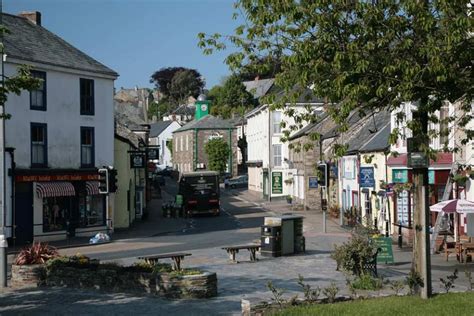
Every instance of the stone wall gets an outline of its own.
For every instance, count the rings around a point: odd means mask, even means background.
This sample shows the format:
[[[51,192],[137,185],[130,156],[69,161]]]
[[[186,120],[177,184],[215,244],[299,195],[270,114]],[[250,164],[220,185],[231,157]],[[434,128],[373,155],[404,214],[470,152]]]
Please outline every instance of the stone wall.
[[[43,275],[44,271],[44,265],[40,264],[35,264],[33,265],[12,265],[12,272],[11,285],[14,287],[27,287],[25,286],[33,287],[37,287],[41,283],[41,279]]]
[[[123,267],[113,267],[97,265],[93,265],[88,267],[79,267],[63,265],[61,265],[44,269],[37,281],[30,285],[58,286],[62,287],[87,288],[115,292],[145,293],[172,298],[207,298],[217,296],[217,278],[216,273],[206,272],[194,275],[177,275],[173,273],[163,273],[157,274],[150,272],[143,272],[131,270]],[[20,278],[13,274],[12,280],[17,280],[12,285],[21,287]],[[26,266],[17,266],[19,270],[28,270]],[[26,275],[31,278],[31,273]]]
[[[178,132],[173,134],[173,166],[181,172],[186,172],[193,171],[194,165],[194,130],[186,130],[188,131]]]

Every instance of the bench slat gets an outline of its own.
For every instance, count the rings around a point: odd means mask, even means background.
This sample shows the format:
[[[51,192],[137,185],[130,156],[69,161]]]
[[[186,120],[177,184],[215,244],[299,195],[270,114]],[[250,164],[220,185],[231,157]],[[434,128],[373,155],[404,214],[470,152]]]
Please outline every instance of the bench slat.
[[[164,259],[168,258],[181,257],[190,256],[193,254],[185,253],[173,253],[169,254],[165,254],[148,256],[142,256],[137,258],[140,259],[147,260],[160,259]]]

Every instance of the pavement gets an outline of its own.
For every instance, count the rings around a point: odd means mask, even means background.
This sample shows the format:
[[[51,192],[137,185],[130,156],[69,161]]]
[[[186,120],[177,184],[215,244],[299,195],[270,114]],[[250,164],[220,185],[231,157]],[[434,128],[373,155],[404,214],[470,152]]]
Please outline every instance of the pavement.
[[[83,290],[59,288],[15,289],[8,288],[0,291],[0,315],[29,315],[102,314],[125,315],[133,313],[147,315],[239,315],[241,311],[241,299],[248,299],[254,302],[271,299],[271,294],[266,285],[270,280],[279,288],[285,289],[284,296],[288,298],[296,294],[303,296],[297,284],[298,275],[302,275],[307,283],[314,287],[324,288],[332,282],[336,282],[341,294],[349,295],[346,286],[346,275],[336,270],[336,263],[329,257],[335,245],[346,241],[350,235],[350,230],[339,226],[337,222],[329,218],[326,223],[327,233],[322,232],[323,217],[321,212],[300,210],[297,206],[288,205],[285,201],[266,201],[245,190],[231,190],[223,192],[223,199],[229,200],[228,204],[237,208],[231,215],[243,223],[250,217],[261,216],[262,212],[267,216],[288,213],[304,215],[304,234],[306,238],[306,253],[275,258],[260,257],[259,262],[250,262],[248,252],[242,250],[237,256],[238,264],[230,263],[225,253],[219,246],[219,240],[216,240],[214,246],[202,247],[192,250],[193,255],[184,261],[184,267],[193,267],[216,272],[218,277],[218,297],[206,300],[167,300],[160,298],[119,293],[107,293],[91,290]],[[97,256],[103,256],[108,250],[120,254],[120,249],[133,248],[136,252],[141,247],[148,247],[150,243],[158,243],[170,242],[174,248],[179,242],[180,236],[165,232],[174,229],[179,231],[190,224],[185,220],[167,219],[159,218],[159,213],[151,213],[149,219],[152,224],[142,223],[121,235],[124,239],[114,239],[114,243],[95,246],[91,251]],[[442,292],[439,279],[452,273],[457,268],[459,272],[459,279],[455,281],[454,291],[466,291],[469,286],[464,270],[473,271],[473,263],[459,264],[453,257],[447,263],[442,255],[433,255],[432,260],[432,272],[433,288],[435,292]],[[405,279],[411,267],[411,248],[399,249],[393,245],[395,264],[378,264],[379,274],[389,280]],[[243,235],[250,241],[259,237],[259,227],[241,225],[241,228],[223,232],[214,236],[218,239],[229,234]],[[134,255],[128,254],[113,261],[128,265],[137,259]],[[375,294],[391,294],[389,287]],[[77,248],[60,250],[64,253],[74,253]],[[191,238],[209,238],[203,234],[195,234]],[[162,230],[163,235],[155,234]],[[164,223],[155,223],[158,219]]]

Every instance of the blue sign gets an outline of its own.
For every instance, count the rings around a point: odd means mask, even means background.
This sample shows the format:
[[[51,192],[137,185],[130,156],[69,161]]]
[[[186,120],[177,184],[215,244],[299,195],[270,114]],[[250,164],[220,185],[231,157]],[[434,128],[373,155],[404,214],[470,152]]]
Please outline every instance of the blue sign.
[[[318,177],[310,177],[308,178],[309,180],[309,188],[318,188]]]
[[[359,178],[360,186],[363,187],[370,187],[374,188],[375,186],[374,172],[374,168],[372,167],[360,167],[360,174]]]

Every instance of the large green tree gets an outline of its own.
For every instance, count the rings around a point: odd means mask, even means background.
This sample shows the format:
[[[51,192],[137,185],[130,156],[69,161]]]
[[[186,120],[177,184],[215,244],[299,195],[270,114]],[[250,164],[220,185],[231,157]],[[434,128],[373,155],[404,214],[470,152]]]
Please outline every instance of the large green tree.
[[[447,132],[428,128],[430,122],[439,124],[439,119],[435,114],[446,101],[458,103],[458,114],[454,117],[445,118],[462,128],[471,120],[472,92],[473,20],[466,0],[376,0],[372,1],[322,0],[288,0],[284,1],[238,0],[235,4],[237,11],[245,19],[245,23],[237,28],[234,35],[198,34],[199,44],[207,54],[224,49],[229,43],[239,48],[227,57],[227,63],[234,69],[239,69],[256,60],[271,60],[276,57],[281,63],[281,70],[276,76],[276,84],[288,92],[285,97],[277,100],[272,95],[266,100],[276,108],[293,102],[300,92],[293,87],[310,87],[316,95],[327,98],[328,102],[338,105],[329,109],[329,113],[342,132],[348,129],[347,119],[352,112],[357,111],[363,116],[385,109],[392,110],[398,108],[403,102],[410,101],[417,103],[411,120],[402,112],[397,115],[397,122],[406,121],[417,143],[416,150],[433,157],[433,150],[427,145],[430,138]],[[414,270],[425,278],[423,294],[428,296],[430,289],[429,269],[422,268],[429,264],[429,256],[421,249],[429,238],[427,222],[427,206],[422,210],[422,202],[428,202],[421,188],[427,185],[427,168],[414,169],[415,192],[414,196],[416,207],[414,218],[415,235],[414,258]],[[472,130],[465,129],[464,144],[474,137]],[[400,137],[399,130],[395,128],[390,138],[393,143]],[[297,119],[299,115],[290,107],[285,107],[287,113]]]
[[[211,111],[213,115],[218,115],[226,119],[231,117],[233,113],[241,115],[247,110],[255,106],[256,102],[251,94],[247,92],[240,76],[232,75],[225,80],[222,86],[214,86],[209,92],[208,96],[212,103]]]
[[[157,88],[163,95],[166,98],[177,105],[189,96],[197,97],[205,86],[205,82],[200,73],[196,70],[183,67],[166,67],[154,72],[151,77],[150,82],[155,84]]]
[[[215,138],[208,141],[205,146],[205,151],[208,156],[209,169],[215,171],[222,173],[226,171],[227,165],[231,151],[228,143],[220,138]]]

